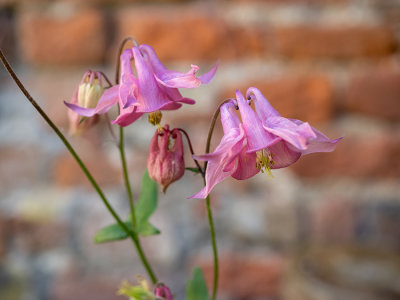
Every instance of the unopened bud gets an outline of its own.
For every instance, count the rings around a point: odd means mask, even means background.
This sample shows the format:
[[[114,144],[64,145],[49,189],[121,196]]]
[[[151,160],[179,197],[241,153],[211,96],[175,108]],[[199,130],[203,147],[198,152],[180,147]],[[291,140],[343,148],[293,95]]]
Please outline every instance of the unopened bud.
[[[173,300],[173,298],[169,288],[163,284],[158,284],[158,285],[155,290],[155,296],[158,298],[156,299],[169,300]]]
[[[165,192],[169,185],[182,177],[185,170],[185,165],[183,155],[183,145],[181,132],[177,129],[169,130],[169,126],[167,124],[161,132],[157,129],[152,139],[149,148],[149,154],[147,164],[149,175],[156,182],[163,186],[163,192]]]
[[[79,86],[78,93],[78,105],[84,108],[94,108],[97,104],[104,91],[100,81],[101,79],[99,75],[95,72],[89,71],[86,77],[83,81]]]

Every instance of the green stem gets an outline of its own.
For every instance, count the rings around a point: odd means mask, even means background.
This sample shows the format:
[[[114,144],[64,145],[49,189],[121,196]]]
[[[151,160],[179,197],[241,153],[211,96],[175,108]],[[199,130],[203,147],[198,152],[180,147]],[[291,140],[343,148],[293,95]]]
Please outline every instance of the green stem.
[[[21,82],[9,64],[2,51],[0,49],[0,58],[7,71],[28,100],[34,107],[42,117],[47,123],[54,131],[64,144],[78,164],[94,188],[102,200],[104,204],[114,218],[124,231],[130,236],[132,236],[131,231],[127,227],[125,223],[121,220],[108,201],[104,194],[95,180],[87,168],[66,138],[37,103],[32,97]]]
[[[147,272],[151,279],[153,284],[157,283],[157,279],[145,255],[140,242],[139,237],[135,231],[136,227],[136,217],[132,191],[129,178],[126,161],[124,147],[124,140],[123,127],[119,126],[119,148],[123,172],[124,181],[128,196],[129,204],[131,213],[132,221],[132,228],[133,233],[132,240],[136,248],[142,262]]]
[[[218,285],[219,271],[219,265],[217,248],[215,231],[214,226],[212,213],[210,205],[210,196],[208,195],[206,199],[206,203],[208,219],[210,229],[210,233],[212,242],[213,253],[214,259],[214,276],[213,283],[212,300],[216,299]]]
[[[99,186],[87,168],[66,138],[32,97],[21,82],[11,67],[4,55],[0,49],[0,58],[7,71],[28,100],[34,107],[42,117],[47,123],[54,131],[64,144],[78,164],[96,191],[100,197],[106,207],[116,221],[125,232],[132,240],[137,249],[139,255],[153,283],[157,283],[157,280],[145,257],[144,253],[140,245],[140,243],[137,237],[133,231],[129,230],[125,223],[119,217],[110,204]]]
[[[210,204],[210,196],[208,195],[206,199],[206,203],[208,219],[210,232],[212,243],[214,262],[214,277],[213,281],[212,300],[215,300],[216,298],[218,288],[219,270],[219,264],[217,246],[216,241],[216,237],[213,219],[212,212]],[[220,104],[215,112],[213,116],[208,135],[207,139],[205,151],[207,155],[210,151],[211,140],[215,125],[217,119],[220,113],[220,109],[222,105],[230,101],[230,99],[227,99]],[[203,170],[204,172],[202,173],[204,185],[206,185],[205,177],[207,166],[207,162],[206,160]]]
[[[136,226],[136,218],[135,209],[133,201],[133,196],[130,183],[127,167],[124,148],[124,139],[123,128],[121,125],[119,128],[119,148],[123,172],[124,181],[126,189],[128,195],[128,199],[131,213],[132,223],[132,229],[135,230]]]
[[[124,146],[124,140],[123,127],[119,125],[119,148],[123,172],[124,181],[128,196],[128,199],[131,213],[132,221],[132,233],[131,237],[134,244],[142,262],[147,272],[150,277],[153,284],[157,283],[157,279],[148,261],[142,248],[138,234],[136,232],[136,220],[135,209],[133,200],[133,196],[128,173],[125,155]],[[117,85],[119,83],[120,65],[120,57],[124,48],[125,44],[130,41],[136,46],[138,46],[138,43],[135,38],[131,37],[127,37],[121,42],[118,53],[116,68],[115,81]]]

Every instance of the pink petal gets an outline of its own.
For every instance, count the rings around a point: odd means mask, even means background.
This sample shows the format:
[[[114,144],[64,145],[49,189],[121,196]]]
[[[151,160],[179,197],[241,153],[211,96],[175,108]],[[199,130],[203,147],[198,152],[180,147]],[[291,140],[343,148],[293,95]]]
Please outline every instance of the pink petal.
[[[139,49],[144,56],[146,61],[151,65],[154,73],[157,80],[160,84],[170,88],[195,88],[202,84],[208,83],[212,79],[215,74],[218,64],[212,68],[209,72],[197,78],[195,74],[199,68],[195,65],[191,65],[191,70],[186,73],[170,70],[166,69],[157,56],[153,48],[147,45],[141,45]]]
[[[202,84],[208,84],[212,79],[215,75],[216,72],[219,65],[219,60],[212,69],[208,72],[198,77],[201,80]]]
[[[162,109],[165,106],[171,102],[171,100],[167,94],[160,89],[158,84],[154,76],[151,66],[147,65],[145,61],[137,46],[132,49],[133,53],[137,72],[138,84],[138,93],[137,97],[139,102],[139,111],[144,112],[151,112]]]
[[[237,164],[234,161],[242,150],[243,146],[244,132],[243,130],[234,129],[223,137],[220,143],[216,149],[212,154],[207,154],[199,156],[193,156],[197,159],[202,160],[208,160],[208,163],[206,173],[206,186],[201,191],[190,198],[206,198],[214,186],[229,176],[236,171]],[[232,163],[235,167],[231,167]]]
[[[235,111],[236,110],[235,106],[232,101],[222,105],[220,109],[221,117],[221,121],[223,128],[224,133],[227,134],[233,129],[235,128],[239,128],[240,124],[240,120],[236,114]]]
[[[248,145],[248,152],[255,152],[262,149],[267,148],[278,141],[280,139],[269,133],[264,129],[261,121],[257,115],[248,104],[239,90],[237,90],[236,95],[244,129],[246,133]]]
[[[274,116],[266,119],[263,124],[265,130],[281,138],[295,147],[300,150],[305,150],[310,139],[316,138],[316,135],[313,131],[310,125],[306,122],[302,122],[298,124],[293,122],[288,119],[278,116]]]
[[[270,117],[276,116],[280,116],[278,112],[272,107],[268,101],[262,94],[259,89],[258,89],[254,87],[250,87],[246,92],[246,96],[247,98],[251,97],[255,104],[255,109],[258,115],[261,120],[264,120]]]
[[[195,76],[195,72],[198,70],[197,66],[192,65],[192,69],[188,72],[184,74],[167,70],[164,74],[155,74],[155,77],[158,82],[163,85],[167,87],[174,88],[195,88],[201,85],[201,80]]]
[[[117,124],[120,126],[124,127],[129,125],[134,122],[138,119],[144,114],[142,113],[125,113],[127,114],[122,114],[117,117],[118,118],[114,120],[113,119],[112,124]]]
[[[131,64],[131,62],[133,55],[132,49],[126,49],[122,54],[120,58],[121,64],[121,72],[120,81],[119,96],[123,104],[123,108],[129,106],[137,102],[134,91],[137,87],[137,80],[134,75]]]
[[[247,153],[247,148],[243,148],[238,157],[237,166],[236,170],[231,176],[236,179],[239,180],[244,180],[250,178],[255,175],[259,172],[259,170],[256,166],[256,154],[254,153]]]
[[[337,139],[333,140],[331,140],[325,135],[323,133],[312,127],[311,127],[316,137],[310,140],[307,146],[307,149],[300,151],[304,155],[317,152],[331,152],[335,150],[336,146],[336,145],[343,137],[343,136]],[[301,124],[302,122],[298,120],[292,119],[291,120],[291,121],[297,124]]]
[[[78,114],[83,116],[90,117],[91,117],[96,114],[96,109],[94,108],[84,108],[74,104],[70,103],[64,101],[64,104],[73,111]]]
[[[270,169],[277,169],[286,167],[292,164],[298,160],[301,156],[301,152],[295,151],[284,141],[283,142],[282,140],[277,143],[269,147],[268,148],[272,155],[273,164]]]

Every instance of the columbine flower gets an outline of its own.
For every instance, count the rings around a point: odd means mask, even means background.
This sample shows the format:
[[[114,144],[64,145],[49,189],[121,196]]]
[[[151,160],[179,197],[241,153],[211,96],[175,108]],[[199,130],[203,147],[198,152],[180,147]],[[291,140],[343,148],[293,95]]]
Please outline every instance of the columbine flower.
[[[121,56],[121,69],[120,84],[114,86],[106,91],[95,109],[85,109],[76,105],[67,105],[76,112],[84,116],[91,116],[97,113],[105,113],[114,104],[118,103],[120,108],[120,113],[117,119],[112,122],[122,126],[126,126],[130,124],[146,113],[153,112],[159,110],[174,110],[180,108],[182,103],[191,104],[195,104],[194,100],[182,96],[177,88],[195,88],[210,81],[213,77],[216,71],[217,65],[204,75],[196,77],[197,66],[192,65],[190,72],[184,73],[168,70],[160,62],[153,49],[147,45],[141,45],[125,50]],[[131,66],[132,59],[134,62],[137,76],[135,76]]]
[[[76,105],[86,108],[94,108],[97,104],[104,91],[101,78],[101,73],[90,71],[86,71],[79,85],[76,89],[70,103]],[[77,113],[69,109],[68,113],[70,132],[70,134],[78,134],[82,131],[94,125],[98,120],[97,115],[92,118],[82,120],[82,117]]]
[[[236,92],[238,105],[247,139],[249,146],[248,153],[257,153],[257,164],[260,170],[264,170],[277,169],[289,166],[295,162],[303,155],[316,152],[330,152],[334,150],[339,139],[331,140],[326,136],[314,128],[310,126],[308,122],[303,122],[299,120],[284,118],[275,110],[257,88],[252,87],[247,90],[246,96],[249,101],[254,101],[255,107],[255,111],[252,110],[248,103],[244,98],[240,91]]]
[[[181,132],[177,129],[169,130],[169,126],[167,125],[161,130],[157,129],[150,143],[148,160],[147,162],[147,166],[150,178],[163,186],[163,192],[165,192],[169,185],[182,177],[184,173],[185,169],[183,154],[183,145]],[[160,138],[160,144],[158,143]]]
[[[221,122],[223,127],[224,135],[220,143],[213,153],[209,154],[194,156],[195,159],[203,161],[208,161],[206,172],[206,185],[201,191],[190,198],[206,198],[214,186],[221,181],[230,176],[236,179],[243,180],[251,177],[258,173],[258,170],[256,166],[256,157],[255,153],[248,153],[248,146],[244,128],[235,112],[235,107],[233,100],[221,106],[220,110],[221,114]]]
[[[281,117],[277,111],[273,108],[257,88],[249,88],[246,95],[249,101],[254,101],[255,112],[251,107],[240,91],[236,91],[237,103],[241,117],[242,123],[233,111],[234,106],[232,102],[221,106],[221,120],[224,131],[224,136],[214,153],[196,156],[195,159],[208,161],[206,173],[206,186],[198,193],[190,198],[205,198],[216,184],[229,176],[242,180],[253,176],[260,171],[270,173],[270,170],[286,167],[294,163],[303,155],[315,152],[330,152],[334,150],[337,142],[342,138],[331,140],[306,122]]]

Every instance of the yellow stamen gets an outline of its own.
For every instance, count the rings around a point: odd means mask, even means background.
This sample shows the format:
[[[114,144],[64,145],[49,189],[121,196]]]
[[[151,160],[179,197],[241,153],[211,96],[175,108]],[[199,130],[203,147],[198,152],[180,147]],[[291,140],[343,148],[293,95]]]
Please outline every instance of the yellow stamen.
[[[273,157],[272,153],[268,150],[266,149],[262,149],[255,154],[257,155],[256,162],[256,166],[262,173],[266,172],[269,177],[273,178],[273,176],[271,170],[272,165],[274,164]]]
[[[162,114],[161,111],[154,111],[156,112],[149,113],[148,118],[149,123],[158,127],[160,131],[160,123],[162,118]]]

